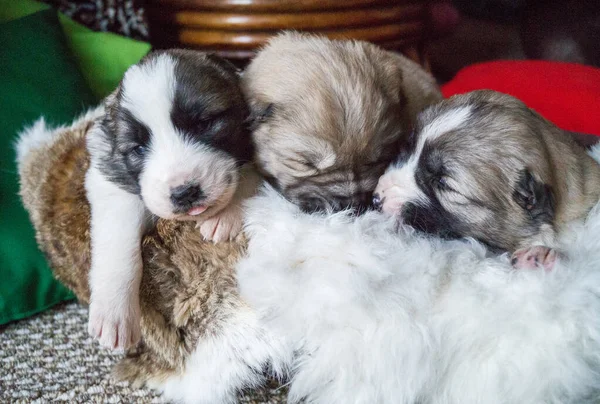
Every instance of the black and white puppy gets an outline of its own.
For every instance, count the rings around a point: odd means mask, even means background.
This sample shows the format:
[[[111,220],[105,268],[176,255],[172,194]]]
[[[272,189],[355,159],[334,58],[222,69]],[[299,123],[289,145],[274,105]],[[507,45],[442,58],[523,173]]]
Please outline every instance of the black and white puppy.
[[[251,139],[244,126],[248,111],[239,86],[237,72],[231,64],[215,56],[192,51],[170,50],[152,53],[127,71],[118,88],[105,102],[105,113],[91,131],[87,141],[91,162],[85,185],[91,208],[92,261],[90,275],[91,300],[90,305],[89,332],[104,346],[112,348],[126,348],[137,342],[140,336],[139,288],[142,270],[141,237],[156,217],[181,220],[196,220],[204,237],[216,241],[229,239],[241,231],[240,189],[238,185],[242,164],[251,160],[253,152]]]
[[[427,109],[420,114],[409,148],[387,171],[379,180],[374,201],[384,212],[399,217],[402,222],[422,231],[450,238],[472,237],[499,251],[514,252],[514,264],[519,267],[535,267],[539,264],[551,269],[557,254],[551,248],[557,235],[569,222],[584,218],[600,197],[600,167],[572,135],[558,128],[517,99],[505,94],[489,91],[476,91],[467,94],[455,96]]]

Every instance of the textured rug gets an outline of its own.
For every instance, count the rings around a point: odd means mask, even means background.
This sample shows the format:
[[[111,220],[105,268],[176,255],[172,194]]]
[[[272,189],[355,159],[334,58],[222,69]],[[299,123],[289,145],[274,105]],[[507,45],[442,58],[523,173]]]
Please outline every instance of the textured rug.
[[[110,378],[111,368],[120,356],[100,348],[87,334],[87,308],[76,303],[71,303],[58,306],[40,315],[4,326],[0,330],[0,403],[43,403],[47,402],[108,403],[159,403],[164,402],[153,392],[146,389],[133,389],[126,383],[118,383]],[[241,403],[256,404],[262,403],[277,404],[285,402],[285,390],[272,386],[260,391],[250,392],[241,397]]]

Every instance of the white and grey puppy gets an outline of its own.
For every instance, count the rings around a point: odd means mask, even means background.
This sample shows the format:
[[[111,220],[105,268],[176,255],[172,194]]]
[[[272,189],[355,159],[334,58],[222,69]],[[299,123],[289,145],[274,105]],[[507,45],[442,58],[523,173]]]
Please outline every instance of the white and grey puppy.
[[[541,264],[548,268],[552,267],[557,253],[551,250],[557,234],[570,222],[584,217],[600,197],[600,167],[572,137],[511,96],[491,91],[477,91],[453,97],[427,109],[420,115],[408,149],[390,167],[378,182],[374,202],[386,213],[398,216],[402,222],[422,231],[450,238],[472,237],[497,250],[515,252],[513,262],[520,267],[529,267]]]
[[[85,185],[91,208],[92,258],[90,276],[91,293],[89,331],[104,347],[125,348],[137,342],[140,336],[139,286],[142,270],[141,237],[155,217],[182,220],[197,220],[204,238],[220,241],[235,236],[241,229],[241,209],[235,198],[242,163],[249,161],[252,155],[252,143],[244,122],[248,115],[235,68],[227,62],[214,56],[192,51],[172,50],[152,53],[127,71],[119,87],[105,102],[105,113],[91,131],[87,141],[91,162]]]

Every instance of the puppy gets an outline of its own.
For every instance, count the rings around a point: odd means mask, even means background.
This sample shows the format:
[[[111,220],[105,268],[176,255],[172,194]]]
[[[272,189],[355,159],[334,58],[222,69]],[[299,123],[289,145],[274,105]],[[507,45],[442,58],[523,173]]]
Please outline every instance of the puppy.
[[[89,331],[104,346],[111,348],[126,348],[136,343],[140,336],[139,288],[142,271],[141,237],[156,218],[203,221],[199,229],[205,237],[217,241],[229,239],[241,231],[241,208],[233,197],[238,186],[240,165],[250,160],[252,155],[251,139],[245,128],[247,109],[238,85],[237,75],[234,66],[216,57],[192,51],[172,50],[151,54],[126,72],[117,90],[105,102],[105,113],[89,134],[87,144],[92,164],[86,175],[86,190],[91,209],[91,230],[92,250],[90,275],[91,297]]]
[[[408,149],[400,155],[379,181],[374,198],[374,204],[388,214],[398,216],[402,222],[422,231],[450,238],[472,237],[499,251],[514,252],[513,263],[518,267],[536,267],[539,263],[549,270],[554,262],[557,253],[551,250],[557,234],[570,222],[584,218],[600,196],[600,167],[572,137],[511,96],[491,91],[477,91],[468,94],[455,96],[429,108],[420,115]]]
[[[330,209],[354,208],[362,210],[371,203],[372,194],[378,179],[406,140],[406,136],[418,112],[426,106],[441,99],[441,94],[433,78],[419,66],[401,55],[386,51],[366,42],[332,40],[322,37],[293,33],[284,33],[271,40],[249,65],[242,77],[242,86],[251,111],[251,128],[256,150],[256,162],[263,175],[289,200],[307,211]]]

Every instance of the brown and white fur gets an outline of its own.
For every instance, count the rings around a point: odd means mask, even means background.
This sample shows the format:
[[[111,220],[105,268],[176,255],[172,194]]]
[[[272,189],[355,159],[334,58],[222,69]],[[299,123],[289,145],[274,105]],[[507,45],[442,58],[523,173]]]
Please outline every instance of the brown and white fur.
[[[160,219],[142,240],[143,270],[140,289],[141,324],[142,342],[121,361],[115,370],[116,377],[161,390],[169,400],[212,404],[235,402],[239,390],[259,386],[264,380],[263,372],[267,367],[277,374],[284,374],[292,352],[285,342],[265,331],[254,311],[239,297],[234,267],[246,250],[246,240],[243,234],[230,241],[215,244],[205,241],[192,222]],[[44,251],[57,277],[74,290],[81,302],[89,302],[88,274],[90,266],[90,209],[84,188],[84,179],[90,163],[84,144],[93,120],[105,112],[98,110],[67,127],[54,130],[44,127],[42,121],[22,135],[19,161],[22,199],[31,216],[40,248]],[[292,61],[303,74],[298,75],[288,70],[262,71],[281,84],[287,74],[293,74],[298,86],[306,86],[314,80],[308,67],[322,61],[329,49],[337,59],[335,63],[350,64],[339,73],[356,75],[355,80],[340,80],[337,86],[345,86],[342,108],[328,112],[329,125],[347,123],[357,131],[345,133],[351,138],[347,151],[352,154],[351,147],[371,144],[379,150],[370,157],[380,156],[385,163],[374,162],[382,172],[391,156],[382,154],[383,139],[392,143],[406,134],[383,125],[384,136],[371,127],[357,128],[350,123],[364,121],[365,126],[379,122],[354,116],[363,114],[353,103],[361,104],[367,95],[361,88],[375,79],[379,81],[368,90],[386,94],[368,96],[380,98],[383,106],[390,102],[401,109],[403,105],[423,105],[441,96],[432,78],[401,57],[387,57],[399,61],[397,66],[385,65],[397,73],[399,77],[373,75],[378,67],[359,67],[373,62],[362,53],[365,49],[383,55],[382,51],[367,45],[292,35],[273,40],[291,47],[294,41],[304,56],[300,61],[290,52],[271,58],[270,66],[287,65]],[[275,164],[274,156],[303,154],[308,149],[318,156],[321,145],[331,139],[342,140],[340,134],[309,131],[298,133],[305,143],[301,144],[270,127],[269,118],[253,114],[258,163]],[[306,181],[302,170],[276,171],[262,168],[285,183]],[[325,106],[302,102],[295,110],[304,119],[314,120],[313,114],[323,115]],[[300,124],[290,117],[274,113],[272,122],[277,122],[282,133]],[[359,177],[372,176],[370,193],[376,184],[376,175],[364,164],[355,168]],[[414,117],[409,113],[391,119],[402,129],[410,127]],[[254,87],[267,99],[276,99],[278,88],[262,87]],[[248,82],[253,76],[244,77],[247,98],[254,99]],[[311,92],[328,92],[331,87],[316,87]],[[324,81],[333,80],[333,73],[329,71]],[[394,98],[411,100],[401,105]],[[419,86],[427,96],[420,100]],[[269,138],[259,134],[269,128]],[[326,73],[327,65],[322,65],[319,70]],[[326,94],[315,94],[316,98],[324,98]],[[405,85],[414,90],[404,92]],[[325,195],[338,195],[330,190]],[[340,67],[331,65],[332,72]]]
[[[429,108],[420,114],[409,149],[398,158],[381,178],[377,187],[375,201],[382,210],[419,230],[449,238],[472,237],[495,249],[514,253],[513,262],[517,267],[534,267],[538,264],[551,269],[557,254],[552,250],[557,234],[569,223],[584,218],[600,197],[600,167],[572,137],[511,96],[491,91],[477,91],[455,96]]]
[[[349,207],[362,210],[371,203],[372,194],[378,179],[406,141],[408,132],[418,112],[428,105],[442,98],[433,78],[418,65],[401,55],[387,51],[367,42],[331,40],[321,37],[295,33],[285,33],[271,40],[250,64],[242,76],[242,86],[250,107],[258,167],[273,186],[289,200],[307,211],[337,210]]]

